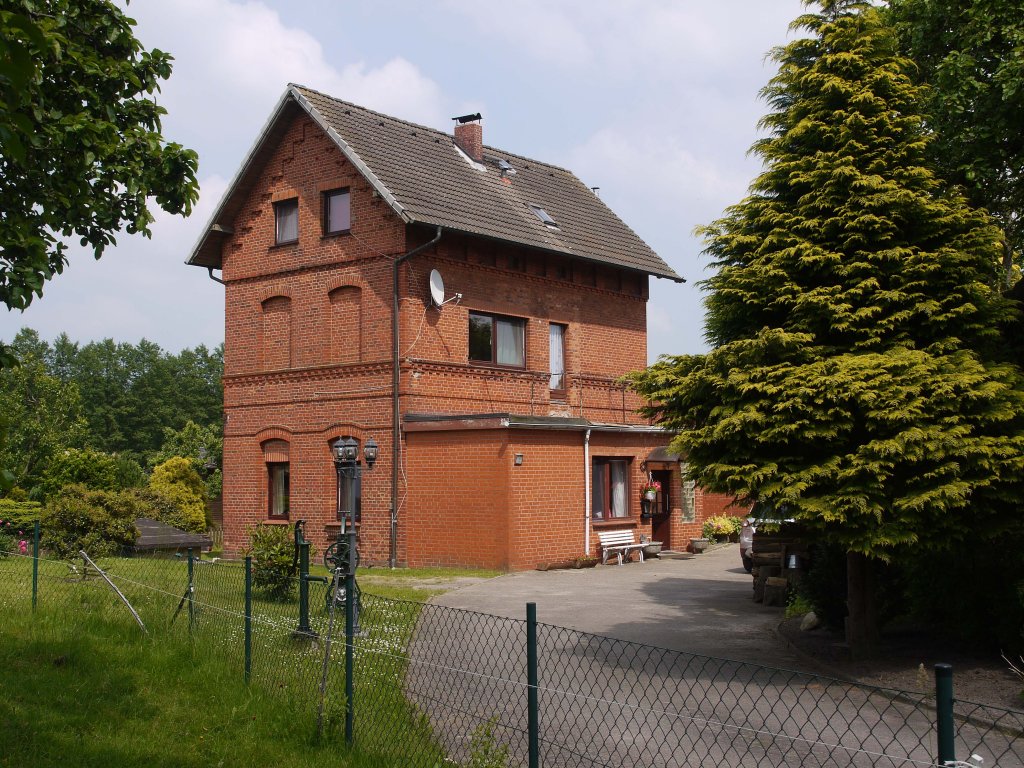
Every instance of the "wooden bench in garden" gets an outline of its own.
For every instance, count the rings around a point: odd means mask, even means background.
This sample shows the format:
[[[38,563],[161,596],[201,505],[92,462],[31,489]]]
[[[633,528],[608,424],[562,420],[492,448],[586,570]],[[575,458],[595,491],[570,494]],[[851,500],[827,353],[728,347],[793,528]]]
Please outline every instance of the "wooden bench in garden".
[[[640,562],[644,561],[644,551],[645,544],[636,542],[633,530],[613,530],[609,531],[597,531],[602,551],[602,564],[606,563],[609,555],[614,553],[618,560],[618,565],[622,564],[624,554],[628,558],[632,551],[638,551]]]

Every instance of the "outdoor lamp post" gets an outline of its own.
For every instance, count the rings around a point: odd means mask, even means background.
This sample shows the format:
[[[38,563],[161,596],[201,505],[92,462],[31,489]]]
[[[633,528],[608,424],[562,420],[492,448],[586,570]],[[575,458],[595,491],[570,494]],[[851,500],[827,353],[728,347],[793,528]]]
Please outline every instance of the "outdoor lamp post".
[[[357,482],[361,474],[362,468],[358,463],[358,444],[351,436],[334,441],[331,450],[337,474],[337,508],[338,518],[342,525],[341,531],[344,533],[357,522],[356,514],[357,510],[356,494]],[[363,452],[363,457],[368,468],[372,469],[379,455],[378,443],[371,437],[366,441]]]
[[[351,744],[353,732],[354,693],[353,682],[354,661],[353,638],[360,633],[359,624],[360,596],[355,577],[356,567],[359,561],[355,528],[356,518],[356,491],[362,468],[358,463],[358,444],[351,436],[337,440],[330,446],[337,473],[337,514],[342,526],[337,541],[329,547],[325,555],[325,564],[334,569],[334,579],[328,591],[328,601],[333,622],[333,606],[336,601],[343,599],[345,610],[345,671],[346,717],[345,726],[346,740]],[[375,440],[368,438],[364,446],[363,457],[368,468],[372,469],[378,457],[379,449]],[[344,577],[344,597],[342,598],[339,579]]]

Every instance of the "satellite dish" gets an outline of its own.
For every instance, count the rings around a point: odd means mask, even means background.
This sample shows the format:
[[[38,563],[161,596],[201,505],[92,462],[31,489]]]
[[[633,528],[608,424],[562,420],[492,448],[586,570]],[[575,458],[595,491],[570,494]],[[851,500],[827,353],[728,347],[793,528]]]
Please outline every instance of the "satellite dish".
[[[429,279],[429,288],[432,302],[435,306],[440,307],[444,304],[444,282],[438,270],[433,269],[430,274]]]

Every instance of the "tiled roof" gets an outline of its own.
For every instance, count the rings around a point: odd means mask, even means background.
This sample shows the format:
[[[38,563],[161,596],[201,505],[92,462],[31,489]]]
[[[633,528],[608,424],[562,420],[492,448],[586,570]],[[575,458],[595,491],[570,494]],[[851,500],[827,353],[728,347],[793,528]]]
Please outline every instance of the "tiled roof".
[[[455,147],[452,135],[375,112],[294,84],[285,94],[318,122],[390,205],[408,223],[430,225],[514,243],[677,280],[682,280],[669,266],[570,171],[484,145],[482,165],[473,163]],[[211,239],[204,234],[189,260],[193,264],[219,267],[219,251],[214,258]],[[235,187],[252,175],[244,167],[223,200],[208,229],[230,224],[220,218],[222,212],[231,213]],[[276,119],[272,118],[249,158],[247,165],[262,155],[260,144],[274,132]],[[530,204],[543,208],[558,225],[556,229],[546,225],[531,211]],[[499,162],[504,160],[516,173],[503,175]],[[274,115],[282,114],[285,102]]]

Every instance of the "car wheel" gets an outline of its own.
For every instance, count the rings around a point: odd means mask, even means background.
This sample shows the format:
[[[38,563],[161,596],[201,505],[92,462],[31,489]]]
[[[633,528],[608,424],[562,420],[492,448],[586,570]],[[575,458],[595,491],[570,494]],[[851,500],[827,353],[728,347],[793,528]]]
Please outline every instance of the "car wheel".
[[[741,554],[742,563],[744,568],[747,573],[751,573],[753,565],[752,559],[748,556],[744,554]]]

